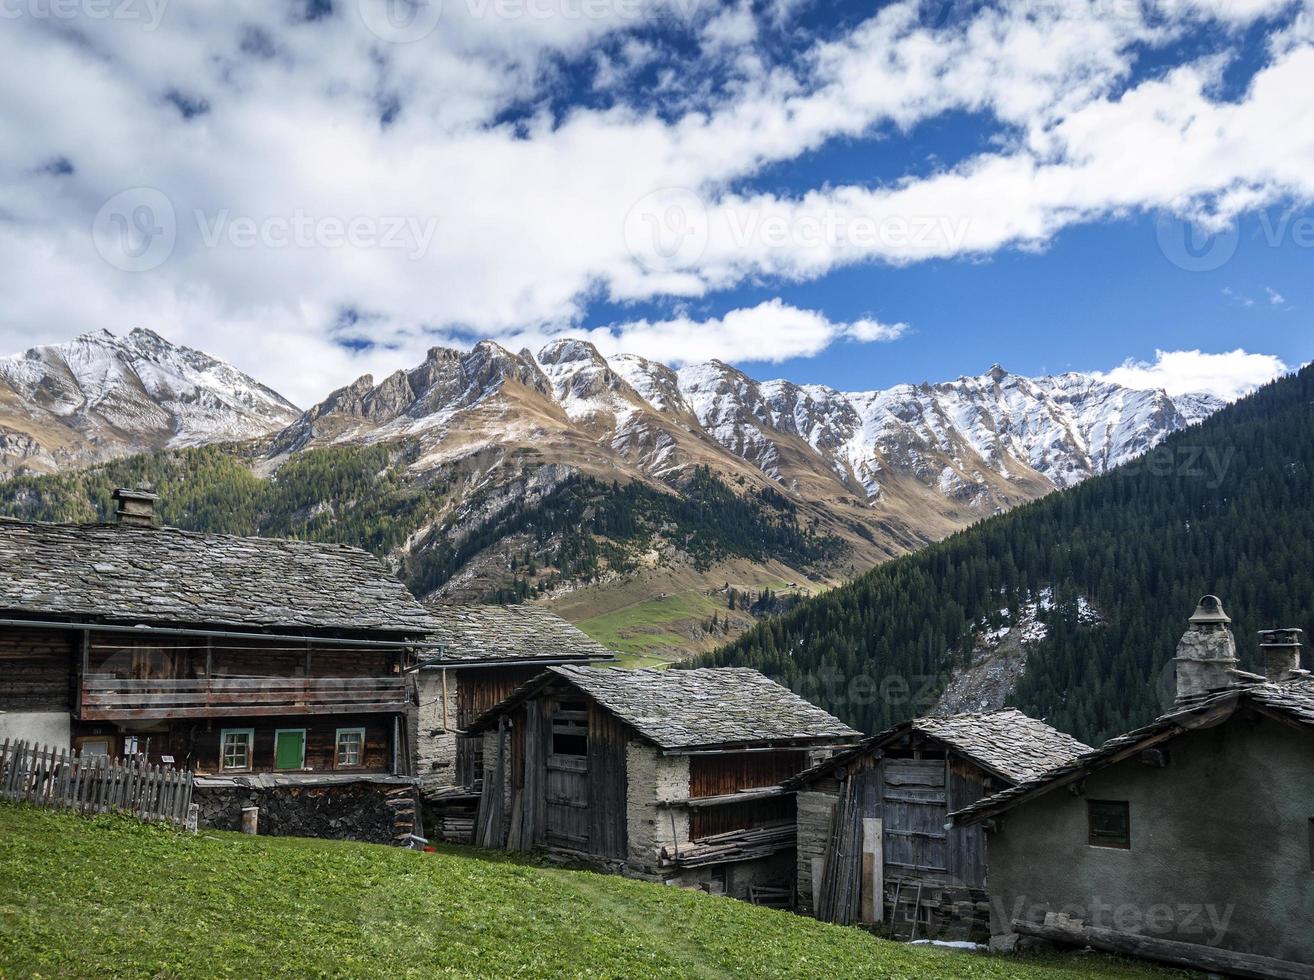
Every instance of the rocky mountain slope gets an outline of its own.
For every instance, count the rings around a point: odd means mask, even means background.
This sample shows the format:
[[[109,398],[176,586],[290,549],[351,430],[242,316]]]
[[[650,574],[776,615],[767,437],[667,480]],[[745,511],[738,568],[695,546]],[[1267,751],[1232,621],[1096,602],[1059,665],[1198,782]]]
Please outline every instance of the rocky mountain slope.
[[[1159,391],[1133,391],[1076,374],[1030,380],[995,367],[983,376],[851,394],[783,381],[760,382],[719,361],[680,370],[634,356],[604,357],[588,342],[560,339],[534,354],[483,341],[467,352],[435,347],[421,364],[378,381],[366,375],[303,412],[230,366],[140,330],[121,340],[103,332],[0,362],[0,472],[66,470],[144,449],[176,448],[220,441],[245,443],[226,452],[259,479],[304,480],[293,501],[279,498],[277,521],[255,513],[242,518],[266,533],[335,534],[355,525],[427,596],[458,599],[533,598],[550,603],[635,651],[710,649],[719,639],[701,625],[709,619],[721,630],[728,610],[717,606],[728,592],[805,591],[840,582],[887,558],[918,548],[989,515],[1106,471],[1220,407],[1208,395],[1174,399]],[[380,487],[374,500],[357,499],[372,481]],[[735,629],[752,623],[738,610]]]
[[[91,464],[145,450],[256,438],[278,431],[296,418],[300,411],[280,395],[218,359],[190,348],[175,346],[148,330],[138,329],[121,339],[106,331],[84,335],[64,344],[36,347],[16,356],[0,357],[0,477],[12,472],[52,472]]]
[[[1173,704],[1173,651],[1201,594],[1218,594],[1232,620],[1243,670],[1263,669],[1256,632],[1280,626],[1314,630],[1314,423],[1314,367],[1306,367],[1217,412],[1196,428],[1171,435],[1141,464],[1122,466],[1008,513],[991,517],[924,549],[885,564],[758,625],[705,659],[706,664],[756,667],[782,680],[857,728],[875,732],[919,712],[989,709],[1006,702],[1093,745],[1147,722]]]

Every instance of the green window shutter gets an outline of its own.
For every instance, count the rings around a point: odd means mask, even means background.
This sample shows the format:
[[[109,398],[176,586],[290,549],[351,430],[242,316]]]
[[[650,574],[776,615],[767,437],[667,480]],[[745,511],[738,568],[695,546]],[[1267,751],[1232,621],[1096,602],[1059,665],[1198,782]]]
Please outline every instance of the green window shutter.
[[[275,756],[275,769],[300,769],[304,767],[305,744],[305,730],[281,730],[276,733]]]

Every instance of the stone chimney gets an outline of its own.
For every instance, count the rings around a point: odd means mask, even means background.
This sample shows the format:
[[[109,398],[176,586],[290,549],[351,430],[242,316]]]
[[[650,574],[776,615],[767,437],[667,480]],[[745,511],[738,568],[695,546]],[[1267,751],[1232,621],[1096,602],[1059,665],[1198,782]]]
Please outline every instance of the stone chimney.
[[[1229,626],[1231,621],[1224,611],[1220,600],[1216,596],[1208,595],[1201,599],[1194,614],[1189,620],[1190,626],[1179,642],[1174,660],[1176,681],[1176,699],[1177,703],[1232,686],[1237,680],[1232,672],[1237,669],[1238,663],[1234,638]]]
[[[116,522],[122,525],[140,527],[151,527],[155,525],[156,505],[160,498],[154,493],[148,484],[144,484],[134,489],[121,488],[115,490],[112,495],[116,505]]]
[[[1265,676],[1270,683],[1279,684],[1286,683],[1300,677],[1308,676],[1307,672],[1301,670],[1301,640],[1302,630],[1295,628],[1281,628],[1260,632],[1260,648],[1263,655]]]

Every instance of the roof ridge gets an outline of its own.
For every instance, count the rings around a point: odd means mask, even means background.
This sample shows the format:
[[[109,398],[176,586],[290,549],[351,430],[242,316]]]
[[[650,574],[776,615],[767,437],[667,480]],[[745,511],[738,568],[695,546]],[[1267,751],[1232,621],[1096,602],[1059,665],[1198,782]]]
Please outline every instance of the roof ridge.
[[[148,527],[116,522],[62,522],[34,521],[0,515],[0,526],[27,527],[42,529],[64,529],[76,531],[108,531],[113,533],[168,534],[197,539],[220,539],[228,541],[251,541],[308,548],[328,552],[351,552],[367,556],[380,561],[376,555],[364,548],[343,542],[318,542],[299,538],[253,534],[237,534],[229,532],[196,530],[161,524]]]

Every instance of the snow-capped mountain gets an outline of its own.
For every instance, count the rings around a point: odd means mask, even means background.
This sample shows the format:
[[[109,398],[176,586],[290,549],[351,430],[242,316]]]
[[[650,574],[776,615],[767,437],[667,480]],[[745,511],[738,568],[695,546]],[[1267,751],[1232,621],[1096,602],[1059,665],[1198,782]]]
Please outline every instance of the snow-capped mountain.
[[[46,472],[82,466],[139,451],[256,438],[278,431],[298,417],[299,410],[280,395],[221,360],[191,348],[173,345],[149,330],[136,329],[123,339],[103,330],[81,336],[65,344],[36,347],[21,354],[0,358],[0,475],[17,471]]]
[[[866,537],[873,522],[881,529],[879,549],[897,551],[937,537],[974,519],[1080,481],[1129,460],[1223,405],[1210,396],[1132,390],[1078,373],[1028,379],[995,366],[981,376],[852,393],[782,380],[758,381],[717,360],[676,370],[630,354],[607,358],[586,341],[558,339],[535,354],[483,341],[467,352],[435,347],[421,364],[380,381],[365,375],[305,412],[223,361],[137,329],[123,339],[104,331],[0,360],[0,473],[71,468],[146,449],[268,437],[271,463],[308,447],[347,443],[406,442],[413,472],[424,473],[481,453],[520,461],[510,472],[545,463],[609,479],[670,480],[703,465],[746,487],[780,487],[817,511],[818,530]]]
[[[1162,391],[1137,391],[1075,373],[1034,379],[1012,375],[996,364],[985,375],[937,384],[901,385],[882,391],[844,393],[822,386],[801,386],[781,380],[758,383],[728,365],[716,362],[684,368],[679,374],[680,390],[714,438],[737,454],[750,459],[775,476],[781,432],[804,440],[842,479],[859,483],[870,499],[880,498],[885,479],[908,473],[950,495],[984,493],[992,476],[1011,481],[1039,477],[1054,487],[1066,487],[1125,462],[1150,449],[1170,433],[1194,423],[1222,407],[1222,401],[1203,393],[1173,399]]]
[[[416,467],[425,468],[485,450],[518,448],[544,461],[569,465],[597,475],[666,479],[696,465],[708,465],[728,476],[781,486],[807,500],[900,517],[915,536],[928,528],[931,534],[1080,481],[1140,455],[1168,435],[1222,408],[1222,402],[1203,393],[1174,398],[1161,391],[1136,391],[1077,373],[1030,379],[995,366],[981,376],[853,393],[779,380],[760,382],[716,360],[675,370],[630,354],[607,358],[586,341],[559,339],[535,354],[483,341],[467,353],[435,347],[421,366],[375,383],[368,376],[330,395],[277,437],[276,453],[332,443],[410,439],[417,441]]]

